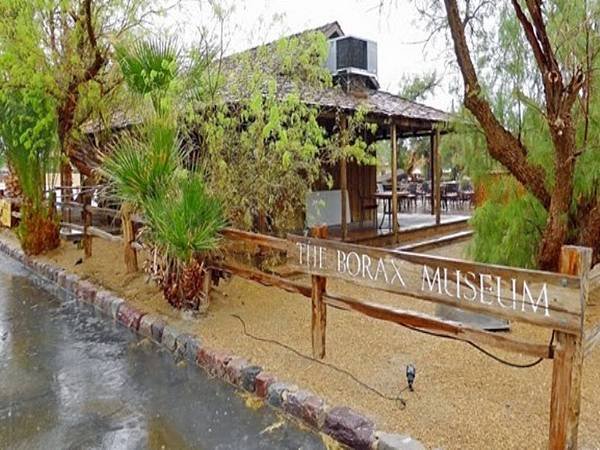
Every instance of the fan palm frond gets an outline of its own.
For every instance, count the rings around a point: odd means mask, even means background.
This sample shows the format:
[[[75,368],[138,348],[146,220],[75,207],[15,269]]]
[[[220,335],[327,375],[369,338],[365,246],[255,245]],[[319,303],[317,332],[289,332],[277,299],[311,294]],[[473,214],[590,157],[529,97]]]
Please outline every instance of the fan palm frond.
[[[167,256],[182,262],[190,262],[196,255],[205,253],[215,250],[219,243],[219,233],[225,225],[222,209],[220,202],[208,194],[201,176],[197,173],[189,173],[177,184],[177,189],[169,192],[165,191],[159,196],[146,202],[144,211],[149,224],[149,231],[152,240]]]
[[[132,136],[126,136],[120,139],[104,162],[101,171],[111,183],[116,194],[123,200],[133,204],[137,209],[142,209],[145,202],[149,199],[158,197],[163,191],[168,190],[172,178],[180,166],[183,156],[180,143],[175,130],[156,122],[145,126],[145,140]]]
[[[130,46],[122,45],[117,47],[116,53],[122,73],[127,84],[131,90],[141,95],[151,95],[154,106],[158,111],[160,98],[167,92],[180,73],[180,51],[176,40],[172,38],[154,38],[149,40],[139,40]]]

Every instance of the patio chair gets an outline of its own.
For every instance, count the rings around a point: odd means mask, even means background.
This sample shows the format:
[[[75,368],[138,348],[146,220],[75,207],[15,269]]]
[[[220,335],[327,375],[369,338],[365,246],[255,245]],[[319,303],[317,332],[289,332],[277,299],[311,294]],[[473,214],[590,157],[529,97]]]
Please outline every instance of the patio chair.
[[[408,194],[406,199],[408,205],[408,209],[410,209],[411,204],[414,205],[416,211],[417,207],[417,206],[418,183],[412,182],[414,183],[410,183],[407,187]]]
[[[449,207],[452,203],[454,206],[458,206],[459,196],[459,187],[457,182],[449,182],[443,185],[443,197],[446,208],[447,211]]]
[[[470,208],[473,206],[474,190],[472,185],[469,181],[465,183],[461,183],[459,193],[461,207],[466,207]]]
[[[430,181],[426,181],[422,183],[421,192],[421,198],[423,207],[425,208],[425,202],[427,202],[427,205],[431,206],[431,200],[432,196],[431,185]]]

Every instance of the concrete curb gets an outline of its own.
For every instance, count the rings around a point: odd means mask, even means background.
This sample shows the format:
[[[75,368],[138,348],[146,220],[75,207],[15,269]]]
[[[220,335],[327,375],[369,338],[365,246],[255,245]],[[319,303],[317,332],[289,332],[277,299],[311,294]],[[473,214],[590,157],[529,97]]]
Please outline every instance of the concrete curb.
[[[203,345],[200,337],[182,332],[168,323],[166,318],[140,310],[115,294],[57,266],[39,261],[24,254],[22,250],[0,239],[0,251],[21,263],[34,274],[53,284],[78,300],[88,304],[135,332],[153,340],[178,356],[201,367],[208,373],[262,399],[268,404],[295,418],[311,428],[324,433],[341,443],[355,449],[404,450],[419,450],[425,448],[421,443],[405,435],[384,433],[376,430],[375,424],[365,416],[347,407],[332,407],[315,394],[279,380],[273,375],[243,358]]]

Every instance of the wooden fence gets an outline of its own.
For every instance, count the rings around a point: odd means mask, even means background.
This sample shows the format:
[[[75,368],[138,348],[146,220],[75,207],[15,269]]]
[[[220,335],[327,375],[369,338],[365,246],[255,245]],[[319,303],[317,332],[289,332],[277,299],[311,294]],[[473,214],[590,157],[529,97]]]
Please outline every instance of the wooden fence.
[[[229,228],[224,229],[222,234],[226,242],[274,252],[286,258],[288,267],[311,277],[310,285],[279,275],[263,271],[227,258],[209,270],[221,270],[269,286],[300,294],[311,299],[312,310],[311,319],[313,356],[324,359],[326,351],[327,307],[334,307],[415,329],[469,342],[481,346],[492,347],[537,358],[553,360],[550,412],[549,449],[576,448],[580,408],[583,359],[600,343],[600,324],[586,326],[585,318],[590,292],[600,290],[600,265],[591,270],[592,253],[590,249],[572,246],[562,247],[559,273],[529,270],[343,243],[327,239],[327,227],[311,229],[311,237],[288,235],[286,239]],[[417,311],[401,309],[331,292],[327,289],[327,278],[336,278],[366,287],[436,304],[440,304],[550,330],[553,338],[549,343],[536,343],[446,320]],[[75,204],[83,213],[83,225],[62,224],[82,231],[86,258],[92,255],[91,238],[95,237],[124,243],[124,260],[130,270],[137,270],[136,250],[142,247],[134,239],[134,222],[142,220],[125,211],[121,216],[125,239],[90,225],[92,213],[106,211],[87,204]],[[64,208],[75,207],[73,203],[63,203]],[[132,253],[135,258],[135,266],[131,265]]]

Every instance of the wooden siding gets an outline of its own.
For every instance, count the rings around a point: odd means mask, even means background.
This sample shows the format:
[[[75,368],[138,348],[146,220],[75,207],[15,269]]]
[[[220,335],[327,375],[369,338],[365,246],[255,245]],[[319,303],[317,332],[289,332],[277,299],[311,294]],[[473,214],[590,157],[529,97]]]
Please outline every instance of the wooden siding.
[[[360,221],[361,197],[372,195],[376,192],[376,166],[370,165],[361,165],[353,161],[348,161],[347,166],[347,173],[348,193],[352,222]],[[331,189],[340,189],[340,173],[339,162],[333,166],[329,166],[324,169],[331,175],[333,180],[333,185]],[[373,219],[374,210],[368,210],[365,214],[365,221]],[[325,187],[321,186],[317,189],[328,189]]]

